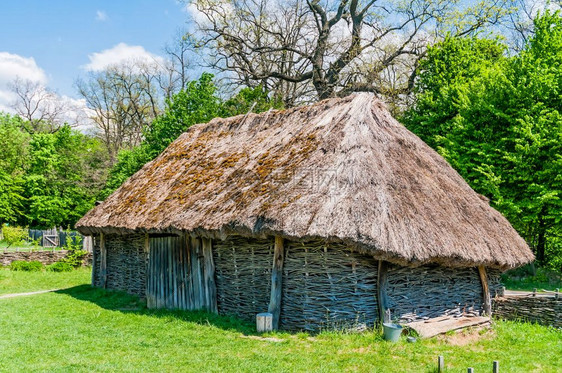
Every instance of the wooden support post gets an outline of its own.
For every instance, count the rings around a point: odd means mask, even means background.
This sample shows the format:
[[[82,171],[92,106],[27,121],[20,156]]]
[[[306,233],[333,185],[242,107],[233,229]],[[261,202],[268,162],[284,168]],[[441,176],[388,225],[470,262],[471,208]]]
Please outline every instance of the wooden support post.
[[[265,332],[269,332],[273,330],[273,314],[268,312],[269,313],[258,313],[256,316],[256,326],[257,332],[261,333]]]
[[[107,252],[105,242],[105,235],[102,233],[100,233],[100,275],[101,285],[102,289],[107,287]]]
[[[270,301],[268,311],[273,316],[272,323],[273,329],[276,330],[279,328],[279,324],[282,296],[282,281],[284,258],[284,241],[282,237],[276,236],[275,239],[273,264],[271,278],[271,288]]]
[[[150,283],[151,272],[149,266],[149,251],[150,249],[149,244],[150,240],[148,234],[145,234],[144,252],[146,264],[145,272],[146,284],[145,282],[146,294],[146,298],[147,306],[148,308],[152,308],[153,306],[151,289],[149,285]]]
[[[483,294],[484,306],[484,312],[486,316],[491,316],[492,312],[490,292],[489,291],[487,275],[485,267],[483,265],[479,265],[481,266],[478,266],[478,270],[481,282]]]
[[[379,259],[378,265],[377,278],[377,300],[379,311],[379,317],[380,323],[386,322],[387,306],[387,302],[386,289],[387,281],[388,263]]]
[[[96,252],[93,248],[94,245],[92,245],[92,260],[91,283],[92,286],[95,286],[95,282],[96,276],[95,277],[96,271],[96,261],[97,259]],[[93,236],[88,236],[92,238],[92,244],[93,242]]]
[[[215,267],[213,259],[212,248],[212,240],[208,238],[203,238],[202,241],[204,278],[203,280],[205,291],[206,308],[211,312],[218,313],[217,302],[217,295],[215,279]]]
[[[499,361],[493,361],[493,373],[499,373]]]
[[[443,373],[444,371],[444,358],[441,354],[439,357],[438,355],[438,370],[437,368],[438,373]]]

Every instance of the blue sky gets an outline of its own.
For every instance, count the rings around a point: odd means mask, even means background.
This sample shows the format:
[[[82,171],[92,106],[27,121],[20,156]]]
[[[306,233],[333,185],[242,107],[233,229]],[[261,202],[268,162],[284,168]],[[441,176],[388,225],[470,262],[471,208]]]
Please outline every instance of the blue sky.
[[[6,84],[17,75],[40,81],[64,96],[77,97],[73,84],[77,77],[86,75],[88,69],[95,70],[97,66],[128,54],[145,54],[151,56],[163,55],[163,48],[166,43],[171,41],[178,29],[187,26],[188,14],[182,9],[186,6],[175,0],[146,0],[134,1],[116,0],[76,1],[48,0],[14,0],[2,2],[2,15],[0,25],[0,110],[4,109],[9,95],[6,91]]]

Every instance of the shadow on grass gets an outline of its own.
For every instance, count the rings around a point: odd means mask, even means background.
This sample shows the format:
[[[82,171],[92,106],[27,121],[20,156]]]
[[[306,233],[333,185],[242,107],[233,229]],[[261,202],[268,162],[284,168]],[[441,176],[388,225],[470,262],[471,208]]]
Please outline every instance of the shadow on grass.
[[[161,318],[173,318],[202,325],[211,325],[224,330],[231,331],[236,331],[246,335],[259,335],[256,331],[255,326],[251,323],[232,316],[222,316],[203,311],[191,311],[155,309],[148,309],[143,301],[138,297],[120,291],[108,290],[93,287],[89,285],[81,285],[56,291],[55,293],[68,295],[78,300],[92,303],[105,309],[118,312],[146,315]]]

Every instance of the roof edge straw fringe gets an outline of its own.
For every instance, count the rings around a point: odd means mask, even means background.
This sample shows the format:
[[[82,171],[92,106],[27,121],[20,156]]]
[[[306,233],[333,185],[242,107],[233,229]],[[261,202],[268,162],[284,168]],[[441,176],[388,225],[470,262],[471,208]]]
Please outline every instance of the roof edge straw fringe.
[[[256,236],[277,236],[296,241],[315,239],[345,243],[353,249],[396,264],[414,266],[431,263],[455,267],[481,265],[503,269],[519,266],[534,259],[528,246],[500,213],[490,207],[486,199],[476,193],[444,159],[393,118],[382,103],[372,95],[363,93],[340,99],[328,99],[311,106],[221,119],[193,126],[175,141],[158,157],[144,166],[101,204],[90,211],[76,225],[83,234],[110,233],[126,234],[131,232],[188,234],[213,238],[224,238],[229,235]]]

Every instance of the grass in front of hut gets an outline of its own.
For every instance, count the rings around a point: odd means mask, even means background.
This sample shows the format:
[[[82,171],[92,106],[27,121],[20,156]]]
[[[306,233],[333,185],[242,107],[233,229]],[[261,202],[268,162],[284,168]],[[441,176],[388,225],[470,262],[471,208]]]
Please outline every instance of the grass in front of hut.
[[[35,291],[56,289],[70,287],[84,284],[89,282],[91,278],[91,270],[88,268],[80,268],[71,272],[50,272],[44,270],[40,272],[34,272],[12,271],[7,268],[0,268],[0,295],[15,293],[31,292]]]
[[[245,323],[235,318],[222,317],[202,312],[149,311],[134,297],[118,292],[109,292],[87,286],[87,274],[78,272],[60,275],[83,277],[69,278],[68,283],[78,286],[60,292],[0,300],[0,331],[0,371],[178,371],[237,371],[259,372],[282,371],[350,371],[431,372],[435,370],[438,355],[444,355],[447,370],[460,372],[471,366],[477,371],[491,371],[493,360],[500,360],[500,372],[555,372],[562,364],[562,331],[531,324],[498,321],[491,331],[451,333],[447,336],[409,343],[404,340],[394,344],[383,341],[378,331],[358,334],[327,332],[316,335],[281,333],[257,334],[252,324]],[[38,274],[26,273],[19,280],[29,277],[28,283],[37,283]],[[42,287],[53,288],[61,282],[47,284],[50,280],[46,279]]]

